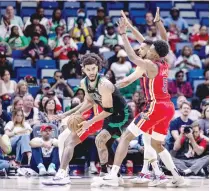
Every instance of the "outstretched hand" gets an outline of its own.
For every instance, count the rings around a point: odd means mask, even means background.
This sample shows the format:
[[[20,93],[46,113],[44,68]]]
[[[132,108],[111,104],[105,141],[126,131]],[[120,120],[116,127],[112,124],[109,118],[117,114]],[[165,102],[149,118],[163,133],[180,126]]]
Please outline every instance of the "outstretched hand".
[[[159,22],[160,20],[160,8],[158,7],[157,6],[156,13],[155,17],[154,22]]]

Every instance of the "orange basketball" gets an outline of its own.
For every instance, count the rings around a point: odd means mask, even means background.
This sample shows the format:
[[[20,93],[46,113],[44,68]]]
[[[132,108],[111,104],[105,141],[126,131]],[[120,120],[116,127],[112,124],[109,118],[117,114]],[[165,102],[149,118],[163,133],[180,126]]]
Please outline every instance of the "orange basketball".
[[[83,116],[79,114],[77,115],[71,115],[68,120],[67,124],[69,129],[74,132],[75,132],[79,129],[82,128],[77,125],[79,124],[85,120]]]

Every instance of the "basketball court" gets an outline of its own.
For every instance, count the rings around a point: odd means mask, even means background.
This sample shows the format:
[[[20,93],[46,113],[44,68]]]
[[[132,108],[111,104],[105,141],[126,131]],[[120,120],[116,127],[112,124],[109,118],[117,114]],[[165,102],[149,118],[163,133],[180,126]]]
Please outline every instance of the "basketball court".
[[[150,190],[159,191],[163,190],[172,191],[178,190],[179,191],[205,191],[209,190],[209,179],[203,178],[193,177],[186,179],[189,184],[189,187],[185,188],[167,188],[161,187],[155,188],[151,187],[149,188],[145,186],[147,185],[134,185],[130,183],[129,178],[130,177],[124,177],[125,183],[125,185],[120,187],[109,187],[95,188],[91,188],[90,184],[92,179],[91,177],[72,177],[72,183],[71,185],[61,186],[44,186],[41,182],[44,180],[49,179],[49,177],[28,177],[30,178],[24,177],[15,177],[15,176],[8,179],[0,179],[0,191],[25,191],[23,190],[37,191],[41,190],[48,191],[139,191],[139,190],[143,191]]]

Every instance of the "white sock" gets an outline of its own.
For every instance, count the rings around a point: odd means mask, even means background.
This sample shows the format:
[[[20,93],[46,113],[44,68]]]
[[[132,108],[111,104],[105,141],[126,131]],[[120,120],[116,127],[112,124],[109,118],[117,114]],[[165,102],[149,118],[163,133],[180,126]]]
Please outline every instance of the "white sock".
[[[118,172],[119,174],[120,167],[116,165],[113,165],[111,170],[110,174],[114,176],[117,176]]]
[[[185,174],[190,174],[192,172],[191,169],[187,169],[183,171]]]
[[[95,162],[93,161],[91,161],[90,164],[90,166],[95,166]]]
[[[163,151],[159,153],[159,155],[162,161],[165,165],[168,170],[171,171],[172,174],[175,179],[179,178],[180,176],[176,167],[175,166],[171,156],[169,152],[165,149]]]
[[[142,171],[141,169],[141,173],[146,174],[148,174],[149,170],[149,160],[148,159],[144,159]],[[145,156],[145,155],[144,154],[144,156]]]
[[[151,163],[153,169],[156,176],[159,176],[164,173],[160,170],[160,169],[158,165],[158,161],[157,160]]]

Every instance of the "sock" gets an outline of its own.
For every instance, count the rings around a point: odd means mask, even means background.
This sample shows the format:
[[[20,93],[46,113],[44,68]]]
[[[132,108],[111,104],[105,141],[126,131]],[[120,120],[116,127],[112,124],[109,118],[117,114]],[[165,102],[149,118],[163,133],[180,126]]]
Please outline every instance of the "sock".
[[[110,174],[114,176],[118,176],[118,175],[120,168],[119,166],[115,165],[113,165],[111,170]]]
[[[151,163],[153,169],[156,176],[159,176],[163,174],[158,165],[158,163],[156,159],[155,161]]]
[[[180,173],[179,175],[177,168],[175,166],[171,156],[169,152],[165,149],[163,151],[159,153],[159,155],[162,161],[168,170],[171,171],[172,175],[173,175],[174,179],[178,179],[180,177]]]
[[[141,173],[146,174],[149,172],[149,160],[148,159],[144,159],[142,171],[141,169]],[[145,155],[144,154],[144,156],[145,156]]]
[[[105,164],[101,164],[101,172],[106,173],[108,173],[107,168],[107,163]]]
[[[192,172],[191,169],[187,169],[183,171],[186,175],[191,173]]]

